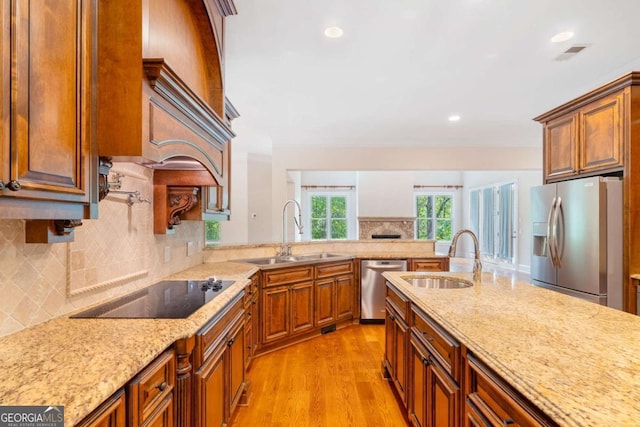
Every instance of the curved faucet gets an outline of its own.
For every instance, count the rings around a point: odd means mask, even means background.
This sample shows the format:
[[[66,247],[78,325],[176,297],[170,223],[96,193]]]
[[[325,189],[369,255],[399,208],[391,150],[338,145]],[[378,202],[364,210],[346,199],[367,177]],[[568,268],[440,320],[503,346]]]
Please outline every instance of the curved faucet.
[[[298,218],[296,219],[294,215],[294,220],[295,224],[299,231],[299,234],[303,234],[302,217],[302,213],[300,204],[295,200],[291,199],[286,201],[283,207],[283,211],[282,216],[283,216],[282,235],[282,243],[278,255],[283,256],[291,256],[291,246],[286,244],[286,210],[289,204],[293,203],[297,206],[298,210]]]
[[[467,229],[462,229],[455,234],[452,240],[448,255],[450,257],[454,257],[455,255],[458,238],[463,234],[466,233],[470,234],[473,240],[475,256],[474,255],[473,278],[474,281],[480,281],[482,273],[482,265],[480,259],[480,252],[478,240],[476,235],[471,230]]]

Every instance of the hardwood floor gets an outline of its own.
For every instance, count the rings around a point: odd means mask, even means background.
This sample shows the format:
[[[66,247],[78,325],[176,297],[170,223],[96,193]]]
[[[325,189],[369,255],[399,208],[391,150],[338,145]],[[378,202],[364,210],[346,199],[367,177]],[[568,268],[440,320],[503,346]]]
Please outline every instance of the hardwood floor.
[[[381,362],[384,352],[384,325],[354,325],[260,357],[254,360],[248,376],[251,381],[251,399],[248,407],[238,407],[230,425],[234,427],[255,426],[284,427],[359,427],[408,426],[407,422],[402,413],[389,383],[383,379],[381,372]]]

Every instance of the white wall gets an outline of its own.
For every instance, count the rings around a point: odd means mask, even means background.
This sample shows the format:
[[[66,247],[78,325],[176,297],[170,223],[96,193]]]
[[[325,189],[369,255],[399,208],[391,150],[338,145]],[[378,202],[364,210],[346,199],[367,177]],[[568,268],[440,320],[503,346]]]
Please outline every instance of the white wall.
[[[410,171],[365,171],[357,173],[358,216],[365,217],[411,217],[415,215],[412,201],[413,187],[413,173]]]

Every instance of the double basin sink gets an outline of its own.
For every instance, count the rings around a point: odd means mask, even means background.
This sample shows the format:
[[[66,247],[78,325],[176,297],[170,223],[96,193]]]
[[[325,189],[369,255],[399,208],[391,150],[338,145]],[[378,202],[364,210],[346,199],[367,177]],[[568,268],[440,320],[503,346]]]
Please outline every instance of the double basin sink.
[[[326,253],[317,253],[315,254],[310,254],[292,255],[245,259],[233,260],[235,261],[248,263],[262,266],[262,268],[271,268],[282,267],[290,265],[295,265],[321,261],[335,260],[336,261],[344,259],[353,259],[354,257],[350,255]]]

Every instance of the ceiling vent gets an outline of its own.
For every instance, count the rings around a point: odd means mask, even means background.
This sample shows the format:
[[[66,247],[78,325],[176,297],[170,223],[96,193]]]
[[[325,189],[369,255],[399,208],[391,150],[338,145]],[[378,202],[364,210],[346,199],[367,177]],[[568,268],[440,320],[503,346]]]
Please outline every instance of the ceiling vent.
[[[560,61],[562,61],[570,59],[583,50],[589,46],[585,44],[581,45],[574,45],[569,48],[564,52],[557,57],[556,56],[555,60]]]

